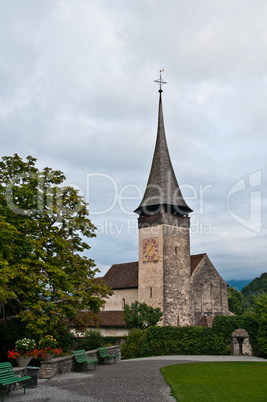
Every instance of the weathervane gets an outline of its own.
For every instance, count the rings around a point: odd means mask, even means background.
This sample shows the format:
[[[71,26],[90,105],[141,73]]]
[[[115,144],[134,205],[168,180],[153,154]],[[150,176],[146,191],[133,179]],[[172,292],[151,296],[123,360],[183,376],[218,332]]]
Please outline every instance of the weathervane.
[[[160,75],[159,79],[157,80],[155,80],[153,81],[158,83],[160,88],[159,87],[159,91],[160,93],[164,91],[162,91],[162,86],[163,84],[167,84],[168,83],[162,80],[162,76],[161,73],[164,72],[164,69],[163,69],[159,71]]]

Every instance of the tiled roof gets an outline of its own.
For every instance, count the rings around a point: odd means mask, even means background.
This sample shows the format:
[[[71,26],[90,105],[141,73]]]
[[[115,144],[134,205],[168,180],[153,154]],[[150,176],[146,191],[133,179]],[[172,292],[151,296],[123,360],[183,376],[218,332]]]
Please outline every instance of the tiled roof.
[[[212,327],[215,316],[214,315],[210,316],[204,315],[200,321],[197,325],[198,326],[203,326],[211,328]]]
[[[126,324],[124,320],[124,311],[101,311],[95,316],[93,318],[91,313],[87,311],[82,311],[78,313],[78,315],[79,321],[88,327],[88,326],[95,327],[104,327],[113,326],[126,327]],[[68,325],[71,327],[76,325],[72,321],[68,321]]]
[[[192,255],[190,256],[191,262],[191,274],[192,274],[199,264],[206,254],[205,253],[203,254]]]
[[[105,274],[103,278],[97,278],[104,280],[105,284],[113,289],[121,289],[134,288],[138,288],[138,262],[131,262],[129,263],[115,264],[111,266],[107,273]],[[202,260],[206,254],[200,254],[191,256],[191,275]]]
[[[126,327],[126,324],[124,320],[124,312],[122,311],[101,311],[99,314],[99,316],[102,320],[101,327],[111,327],[109,326],[116,327]]]
[[[138,288],[138,262],[131,262],[129,263],[115,264],[111,266],[107,273],[104,275],[103,279],[107,286],[111,287],[113,289],[134,288]]]

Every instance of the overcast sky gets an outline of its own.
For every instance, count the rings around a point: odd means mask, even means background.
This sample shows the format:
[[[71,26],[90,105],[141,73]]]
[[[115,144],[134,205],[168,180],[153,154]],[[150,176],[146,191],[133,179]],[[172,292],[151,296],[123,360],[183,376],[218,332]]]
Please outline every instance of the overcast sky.
[[[66,184],[71,184],[78,188],[90,204],[91,220],[98,228],[98,236],[90,241],[91,249],[88,255],[94,259],[102,275],[114,263],[136,261],[138,257],[137,215],[131,212],[138,206],[146,185],[152,161],[157,129],[158,87],[153,81],[159,78],[159,69],[164,69],[163,78],[168,84],[163,87],[163,108],[166,136],[175,173],[187,203],[194,211],[191,215],[191,254],[206,253],[224,279],[252,279],[266,271],[267,164],[266,160],[267,130],[267,0],[131,0],[0,0],[0,113],[1,157],[17,153],[24,158],[29,155],[38,158],[38,168],[48,167],[62,170],[67,178]]]

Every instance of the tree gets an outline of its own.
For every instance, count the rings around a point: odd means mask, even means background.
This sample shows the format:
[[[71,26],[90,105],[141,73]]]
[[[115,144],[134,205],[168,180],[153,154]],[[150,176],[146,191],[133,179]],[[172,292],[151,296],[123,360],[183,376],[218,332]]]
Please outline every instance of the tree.
[[[265,356],[267,356],[267,294],[263,291],[262,294],[254,299],[254,308],[255,314],[254,316],[259,325],[259,327],[257,339],[260,351]]]
[[[229,287],[228,290],[228,304],[229,310],[233,313],[237,315],[242,315],[243,311],[242,306],[242,301],[243,297],[242,293],[235,288],[231,287]]]
[[[63,328],[70,322],[74,325],[79,324],[81,330],[86,324],[86,319],[94,319],[104,302],[104,298],[111,294],[111,290],[103,283],[95,280],[96,268],[93,260],[81,254],[90,248],[86,240],[94,236],[95,228],[88,216],[88,208],[84,200],[73,187],[63,185],[65,178],[64,174],[58,170],[53,170],[47,167],[40,171],[36,166],[36,159],[29,155],[24,162],[16,153],[13,157],[3,157],[0,163],[0,309],[1,316],[0,321],[3,325],[14,319],[19,319],[32,336],[38,337],[45,333],[53,333]],[[79,312],[83,310],[83,322],[81,322]]]
[[[262,294],[262,292],[263,292],[267,293],[267,272],[263,273],[262,273],[260,277],[257,277],[252,280],[247,286],[243,287],[241,291],[243,295],[243,299],[242,306],[243,304],[243,309],[249,310],[253,307],[254,301],[255,296],[258,296]]]
[[[130,329],[135,328],[144,329],[151,326],[155,326],[159,321],[163,315],[160,308],[154,308],[149,306],[145,303],[140,303],[136,301],[129,306],[127,303],[124,307],[124,319],[128,328]]]

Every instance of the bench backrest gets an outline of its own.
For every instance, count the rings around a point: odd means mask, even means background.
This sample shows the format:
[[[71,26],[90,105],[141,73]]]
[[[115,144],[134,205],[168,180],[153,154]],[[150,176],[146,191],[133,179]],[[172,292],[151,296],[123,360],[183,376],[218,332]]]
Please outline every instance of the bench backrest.
[[[3,362],[5,363],[0,363],[0,380],[14,378],[16,377],[15,372],[14,372],[12,364],[9,362]]]
[[[98,350],[101,357],[106,357],[110,356],[108,349],[105,347],[101,347],[96,350]]]
[[[83,348],[82,350],[77,350],[72,352],[76,358],[77,355],[78,356],[87,356],[86,352]]]

